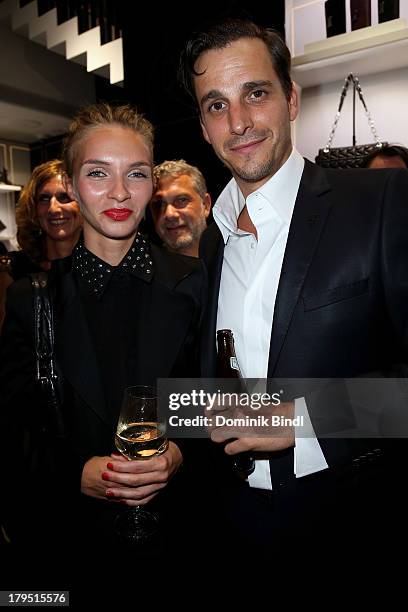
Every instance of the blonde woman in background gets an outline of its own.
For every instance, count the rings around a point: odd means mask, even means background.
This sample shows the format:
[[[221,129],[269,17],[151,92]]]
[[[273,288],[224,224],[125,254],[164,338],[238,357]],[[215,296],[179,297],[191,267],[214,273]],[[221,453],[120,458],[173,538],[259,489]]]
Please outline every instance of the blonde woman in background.
[[[62,162],[56,159],[43,163],[35,168],[27,185],[22,192],[16,209],[17,237],[18,243],[21,250],[9,253],[7,257],[7,265],[3,265],[0,276],[0,330],[4,316],[6,288],[14,281],[30,273],[43,270],[48,271],[53,260],[63,258],[70,255],[78,240],[81,231],[82,221],[78,204],[69,197],[62,182]]]

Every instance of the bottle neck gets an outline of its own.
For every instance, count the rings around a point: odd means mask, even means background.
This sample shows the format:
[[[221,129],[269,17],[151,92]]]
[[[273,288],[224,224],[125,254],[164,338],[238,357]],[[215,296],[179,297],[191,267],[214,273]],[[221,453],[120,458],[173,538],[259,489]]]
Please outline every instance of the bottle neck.
[[[231,332],[227,333],[228,332],[218,332],[217,337],[218,355],[224,355],[232,357],[236,357],[233,337]]]

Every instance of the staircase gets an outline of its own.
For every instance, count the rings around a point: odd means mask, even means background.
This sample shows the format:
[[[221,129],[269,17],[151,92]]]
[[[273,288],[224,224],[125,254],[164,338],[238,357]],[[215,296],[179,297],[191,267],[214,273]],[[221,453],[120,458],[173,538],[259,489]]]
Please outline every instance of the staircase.
[[[63,55],[68,59],[85,66],[88,72],[93,72],[109,79],[111,84],[122,85],[124,77],[122,36],[103,44],[101,42],[101,29],[99,25],[80,33],[78,19],[81,15],[72,17],[62,23],[58,23],[57,8],[54,7],[41,15],[38,14],[37,0],[33,0],[21,7],[19,0],[1,0],[0,5],[0,19],[11,18],[12,29],[17,33],[23,35],[57,53]],[[83,9],[90,6],[90,3],[83,3]]]

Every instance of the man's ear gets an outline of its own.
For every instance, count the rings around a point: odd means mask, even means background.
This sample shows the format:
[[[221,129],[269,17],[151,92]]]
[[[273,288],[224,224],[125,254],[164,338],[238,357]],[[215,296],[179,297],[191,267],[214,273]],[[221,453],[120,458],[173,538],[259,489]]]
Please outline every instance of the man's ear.
[[[201,112],[200,115],[200,123],[204,139],[205,139],[207,143],[211,144],[208,134],[208,133],[204,124],[201,117]]]
[[[294,121],[296,118],[298,114],[299,110],[299,98],[295,83],[293,81],[292,84],[292,88],[288,104],[290,121]]]
[[[211,208],[211,197],[209,193],[206,193],[203,199],[203,204],[205,213],[205,218],[207,218],[209,216]]]

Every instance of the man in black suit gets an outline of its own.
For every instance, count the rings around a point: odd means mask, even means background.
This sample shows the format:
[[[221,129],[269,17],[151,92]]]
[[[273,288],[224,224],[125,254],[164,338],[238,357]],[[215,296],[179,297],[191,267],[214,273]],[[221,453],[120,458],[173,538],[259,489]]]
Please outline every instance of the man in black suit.
[[[181,80],[198,105],[202,133],[222,162],[231,170],[233,177],[216,202],[213,213],[215,222],[203,235],[199,252],[208,266],[210,293],[203,334],[202,373],[208,377],[216,375],[215,330],[228,327],[234,332],[238,361],[246,378],[330,378],[383,375],[405,376],[408,359],[407,313],[408,209],[406,201],[408,174],[404,171],[377,172],[324,170],[303,159],[292,146],[290,123],[298,116],[298,98],[290,76],[290,52],[278,34],[246,21],[227,20],[193,36],[186,44],[180,67]],[[376,508],[378,520],[378,501],[360,504],[362,497],[372,490],[373,473],[379,475],[385,471],[384,444],[353,440],[330,440],[297,437],[294,427],[283,437],[246,437],[226,443],[225,452],[231,454],[247,451],[264,453],[248,483],[223,483],[222,492],[233,536],[268,552],[280,537],[302,536],[309,527],[314,538],[319,530],[322,542],[331,543],[335,532],[339,541],[353,526],[359,535],[361,525],[370,518],[365,510]],[[317,408],[301,399],[284,403],[281,408],[284,417],[302,414],[316,424],[315,415],[333,409],[328,391]],[[335,403],[343,399],[335,392]]]

